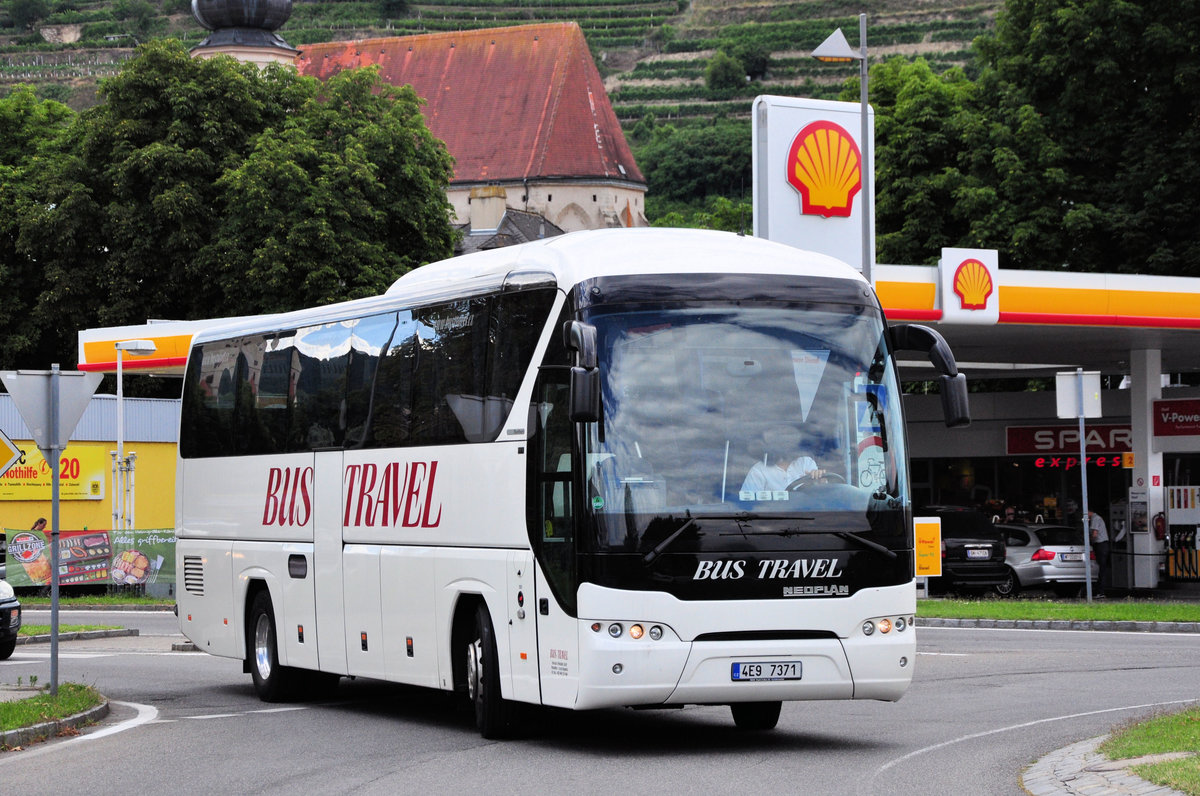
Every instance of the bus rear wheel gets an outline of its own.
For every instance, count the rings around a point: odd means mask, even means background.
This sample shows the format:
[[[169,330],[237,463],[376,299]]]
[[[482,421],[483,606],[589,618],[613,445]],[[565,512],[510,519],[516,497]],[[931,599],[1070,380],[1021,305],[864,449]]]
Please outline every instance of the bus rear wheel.
[[[486,606],[481,604],[476,611],[474,632],[471,640],[466,647],[466,673],[468,697],[474,708],[477,729],[484,738],[493,739],[506,737],[511,731],[513,722],[513,705],[501,697],[497,647],[493,626]]]
[[[276,630],[272,603],[269,593],[264,590],[257,593],[252,603],[249,620],[248,654],[251,673],[256,693],[264,702],[279,702],[293,697],[297,678],[297,671],[279,664]]]
[[[730,706],[735,725],[741,730],[762,731],[774,729],[777,725],[781,710],[782,703],[778,701],[771,702],[759,702],[735,703]]]

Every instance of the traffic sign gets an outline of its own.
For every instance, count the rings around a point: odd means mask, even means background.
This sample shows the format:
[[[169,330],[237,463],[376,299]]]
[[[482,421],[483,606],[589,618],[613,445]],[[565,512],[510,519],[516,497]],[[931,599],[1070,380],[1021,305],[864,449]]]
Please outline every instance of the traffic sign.
[[[0,432],[0,477],[7,473],[10,468],[21,460],[23,453],[1,429]]]
[[[65,449],[73,432],[102,378],[102,374],[77,371],[47,371],[20,370],[0,372],[0,378],[12,397],[18,412],[29,429],[38,448],[42,450],[48,460],[57,458],[57,453]],[[58,376],[57,394],[52,394],[52,376]],[[51,407],[58,403],[58,418],[52,418]]]

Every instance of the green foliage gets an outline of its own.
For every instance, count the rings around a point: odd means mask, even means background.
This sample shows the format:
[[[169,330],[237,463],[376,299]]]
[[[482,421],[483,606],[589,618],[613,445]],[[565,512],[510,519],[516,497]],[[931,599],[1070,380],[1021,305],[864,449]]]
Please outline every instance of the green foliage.
[[[717,121],[709,125],[678,128],[669,124],[655,125],[650,142],[636,148],[635,157],[648,182],[648,195],[668,200],[697,202],[712,194],[739,199],[751,189],[750,126],[748,120],[732,121]]]
[[[396,18],[407,15],[409,8],[408,0],[378,0],[379,18],[386,19]]]
[[[742,64],[745,74],[754,79],[762,79],[766,74],[770,66],[771,54],[769,49],[761,42],[749,40],[744,40],[730,44],[729,51],[733,58]]]
[[[660,227],[677,227],[709,229],[748,233],[752,225],[753,217],[752,203],[745,201],[735,201],[726,197],[713,195],[705,198],[702,209],[698,210],[688,205],[656,214],[651,226]],[[647,196],[648,214],[652,212],[650,198]]]
[[[1018,267],[1064,267],[1072,270],[1200,275],[1200,237],[1195,234],[1195,187],[1200,180],[1200,131],[1194,112],[1200,104],[1200,3],[1150,0],[1135,3],[1096,0],[1009,0],[996,23],[995,34],[976,40],[985,67],[979,81],[982,125],[1007,127],[1012,145],[989,160],[977,150],[972,166],[998,195],[1001,208],[1034,209],[1038,221],[1010,231],[1007,225],[1020,215],[987,210],[990,197],[981,196],[978,235],[1011,252]],[[974,147],[992,136],[982,128],[969,143]]]
[[[0,702],[0,732],[31,726],[48,720],[65,718],[80,713],[98,705],[104,701],[104,697],[92,687],[76,683],[65,682],[59,684],[56,696],[45,693],[25,699],[7,702]],[[31,686],[36,683],[36,676],[30,676]]]
[[[746,73],[742,63],[722,50],[718,50],[710,60],[705,70],[705,81],[708,89],[738,89],[744,86]]]
[[[26,30],[31,30],[36,27],[38,23],[50,14],[51,8],[48,0],[8,0],[8,12],[14,26],[19,29]]]
[[[411,90],[383,88],[374,72],[347,72],[325,85],[276,65],[263,70],[225,58],[193,60],[178,41],[145,44],[118,75],[101,82],[102,103],[58,127],[48,141],[28,146],[30,155],[3,184],[4,206],[13,209],[0,222],[0,279],[15,284],[3,309],[17,306],[27,313],[23,323],[0,321],[17,345],[0,345],[0,366],[36,366],[73,357],[77,328],[145,322],[146,317],[197,318],[298,307],[372,293],[408,268],[452,251],[445,187],[450,173],[449,157],[427,132]]]
[[[450,256],[454,249],[445,189],[452,174],[452,162],[442,143],[427,132],[413,88],[386,86],[373,69],[341,72],[328,80],[319,95],[309,99],[282,127],[260,137],[254,151],[238,167],[227,171],[218,182],[226,209],[217,237],[199,258],[225,284],[225,307],[237,313],[276,311],[380,294],[401,274],[428,261]],[[258,288],[253,296],[240,289],[248,281]]]

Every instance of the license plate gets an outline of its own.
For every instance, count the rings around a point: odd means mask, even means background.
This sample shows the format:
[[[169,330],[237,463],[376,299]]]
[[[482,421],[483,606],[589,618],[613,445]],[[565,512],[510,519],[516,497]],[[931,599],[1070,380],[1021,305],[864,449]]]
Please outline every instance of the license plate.
[[[1061,554],[1061,559],[1065,562],[1082,562],[1082,553],[1073,553],[1067,552]]]
[[[799,680],[802,676],[802,664],[798,661],[789,661],[785,662],[757,662],[733,663],[731,667],[731,681],[740,681]]]
[[[990,549],[967,549],[967,559],[986,559],[990,558]]]

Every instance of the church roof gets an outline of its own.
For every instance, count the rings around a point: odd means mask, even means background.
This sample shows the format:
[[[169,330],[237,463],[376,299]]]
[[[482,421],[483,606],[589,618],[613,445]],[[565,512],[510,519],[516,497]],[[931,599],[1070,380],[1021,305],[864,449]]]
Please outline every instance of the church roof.
[[[432,134],[445,141],[456,162],[454,182],[486,182],[547,178],[605,178],[643,183],[581,30],[576,23],[554,23],[478,30],[304,45],[296,64],[300,73],[324,79],[343,69],[378,64],[382,78],[392,85],[410,84],[426,102],[422,111]]]

